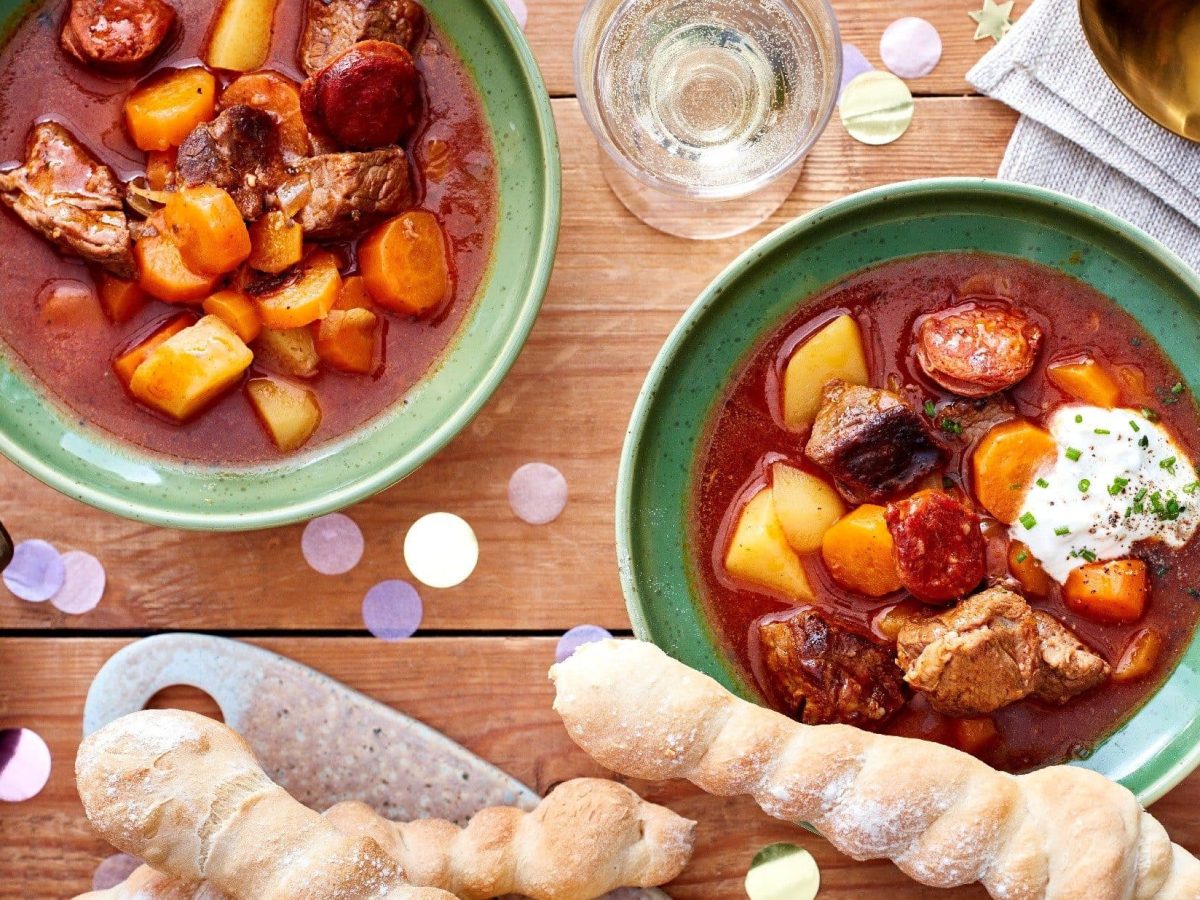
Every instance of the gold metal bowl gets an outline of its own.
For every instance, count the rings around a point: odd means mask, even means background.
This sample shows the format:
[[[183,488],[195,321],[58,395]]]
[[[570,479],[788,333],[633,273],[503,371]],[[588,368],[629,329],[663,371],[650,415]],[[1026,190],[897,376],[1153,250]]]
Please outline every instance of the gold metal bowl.
[[[1080,17],[1087,40],[1105,72],[1117,87],[1141,112],[1166,129],[1189,140],[1200,142],[1200,4],[1193,0],[1079,0]]]

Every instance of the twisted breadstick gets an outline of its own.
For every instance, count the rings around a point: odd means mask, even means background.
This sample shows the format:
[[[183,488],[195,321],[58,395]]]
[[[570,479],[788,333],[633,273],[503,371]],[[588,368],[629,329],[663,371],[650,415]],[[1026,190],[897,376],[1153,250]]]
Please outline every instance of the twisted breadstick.
[[[545,900],[584,900],[623,886],[649,887],[676,878],[691,855],[694,824],[663,808],[644,802],[625,786],[595,778],[564,782],[529,813],[505,807],[483,810],[463,829],[438,819],[392,824],[361,803],[340,803],[318,817],[269,781],[242,740],[225,726],[195,714],[166,710],[136,713],[106,727],[83,743],[76,763],[79,787],[89,819],[115,845],[146,860],[166,875],[138,871],[122,886],[88,895],[93,900],[221,897],[222,890],[234,898],[383,896],[366,886],[340,895],[334,882],[314,883],[311,870],[298,882],[290,868],[292,857],[314,858],[307,845],[311,834],[320,832],[319,853],[331,842],[383,860],[402,876],[412,896],[447,897],[446,890],[465,900],[479,900],[514,893]],[[230,856],[248,856],[254,843],[264,844],[264,828],[271,841],[260,853],[288,883],[305,883],[313,893],[293,893],[260,872],[230,872],[212,864],[217,839]],[[269,797],[273,822],[253,812]],[[292,819],[306,823],[305,832],[289,828]],[[242,826],[254,814],[258,833]]]
[[[633,641],[607,641],[585,646],[550,672],[558,690],[555,705],[574,741],[601,764],[629,776],[657,780],[683,777],[716,796],[751,795],[769,815],[797,823],[810,822],[838,849],[857,859],[889,858],[916,881],[943,888],[980,881],[995,898],[1200,899],[1200,861],[1170,841],[1161,825],[1142,809],[1130,791],[1091,771],[1060,765],[1017,777],[998,772],[967,754],[930,742],[872,734],[845,725],[807,726],[734,697],[713,680],[677,662],[652,645]]]

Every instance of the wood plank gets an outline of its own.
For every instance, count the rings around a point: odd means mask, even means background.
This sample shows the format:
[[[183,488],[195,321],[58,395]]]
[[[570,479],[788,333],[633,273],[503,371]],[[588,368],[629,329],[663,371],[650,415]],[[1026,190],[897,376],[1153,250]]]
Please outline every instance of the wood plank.
[[[543,792],[566,777],[605,774],[572,745],[551,708],[552,690],[544,675],[554,653],[552,639],[416,639],[392,645],[360,639],[304,638],[256,642],[314,666],[372,696],[421,719]],[[31,725],[49,741],[55,766],[51,783],[36,800],[21,804],[0,804],[0,898],[68,896],[89,887],[94,866],[111,851],[89,829],[74,789],[72,772],[83,700],[94,671],[125,642],[111,639],[0,639],[0,727]],[[984,897],[979,888],[942,892],[917,887],[888,863],[854,863],[812,835],[767,818],[750,801],[711,798],[681,783],[654,785],[634,782],[635,790],[700,822],[697,854],[687,871],[669,891],[678,899],[741,896],[741,880],[754,853],[766,843],[785,840],[805,845],[820,862],[824,896],[887,900],[891,898]],[[1193,812],[1200,799],[1200,777],[1197,773],[1153,808],[1177,842],[1200,851],[1200,822]]]
[[[990,39],[974,41],[975,24],[967,15],[967,11],[981,7],[981,0],[967,0],[961,3],[947,3],[943,0],[911,0],[901,5],[882,3],[877,0],[832,0],[844,41],[854,44],[876,67],[883,68],[879,53],[879,42],[885,28],[900,16],[919,16],[933,23],[940,33],[943,45],[943,55],[938,67],[928,76],[908,82],[915,95],[953,95],[973,93],[973,89],[965,80],[966,71],[994,44]],[[574,95],[571,46],[585,0],[527,0],[529,16],[526,32],[552,96]],[[1028,5],[1022,1],[1014,11],[1015,18]]]
[[[300,526],[242,535],[191,534],[136,525],[63,498],[5,462],[0,463],[0,510],[15,539],[42,537],[63,548],[83,548],[103,559],[111,578],[101,608],[82,617],[67,617],[45,604],[22,604],[0,589],[0,628],[163,629],[359,629],[359,600],[370,585],[383,578],[408,576],[400,555],[404,531],[421,514],[441,508],[459,513],[474,525],[481,543],[481,561],[476,574],[458,589],[426,592],[426,629],[564,629],[588,620],[614,628],[628,627],[615,567],[613,508],[617,461],[629,415],[646,372],[669,330],[696,295],[738,252],[790,218],[849,193],[893,181],[944,174],[987,175],[995,173],[1015,119],[1007,108],[984,98],[920,100],[911,132],[892,146],[870,149],[833,126],[814,150],[793,196],[779,213],[751,233],[719,244],[683,241],[657,232],[634,220],[607,189],[598,165],[598,153],[574,100],[555,101],[564,158],[564,217],[558,260],[544,310],[516,367],[478,419],[436,459],[405,482],[351,511],[367,536],[366,560],[347,577],[317,577],[304,565],[299,548]],[[540,458],[561,467],[570,483],[571,501],[561,519],[540,529],[517,522],[506,505],[506,480],[519,465]]]

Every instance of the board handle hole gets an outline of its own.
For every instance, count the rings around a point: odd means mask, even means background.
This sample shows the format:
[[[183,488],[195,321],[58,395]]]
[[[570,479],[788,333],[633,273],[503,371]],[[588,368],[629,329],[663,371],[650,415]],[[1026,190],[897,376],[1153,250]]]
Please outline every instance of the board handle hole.
[[[211,695],[199,688],[189,685],[173,685],[164,688],[154,694],[146,704],[145,709],[179,709],[199,713],[224,723],[224,716],[218,703]]]

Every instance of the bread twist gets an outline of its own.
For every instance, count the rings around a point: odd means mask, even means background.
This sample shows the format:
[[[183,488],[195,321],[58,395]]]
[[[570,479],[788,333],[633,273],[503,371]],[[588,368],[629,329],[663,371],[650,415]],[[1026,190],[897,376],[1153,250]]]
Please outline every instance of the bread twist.
[[[483,809],[464,829],[439,819],[392,824],[361,802],[340,803],[320,815],[304,807],[267,779],[243,740],[220,723],[191,713],[166,710],[140,712],[116,721],[85,740],[77,759],[77,781],[89,819],[112,844],[147,861],[164,875],[138,870],[120,887],[88,895],[92,900],[206,898],[271,898],[387,896],[489,898],[511,893],[549,900],[584,900],[623,886],[649,887],[675,878],[691,856],[694,824],[610,781],[586,778],[563,783],[530,813],[510,808]]]
[[[634,641],[609,641],[585,646],[550,672],[558,690],[555,705],[574,741],[605,767],[629,776],[654,780],[684,778],[716,796],[751,795],[767,814],[796,823],[812,823],[836,848],[857,859],[889,858],[916,881],[941,888],[981,882],[994,897],[1099,900],[1200,898],[1200,861],[1170,841],[1162,827],[1126,789],[1093,772],[1077,767],[1057,766],[1018,776],[998,772],[967,754],[935,743],[869,733],[843,725],[806,726],[737,698],[708,677],[671,658],[652,645]]]

